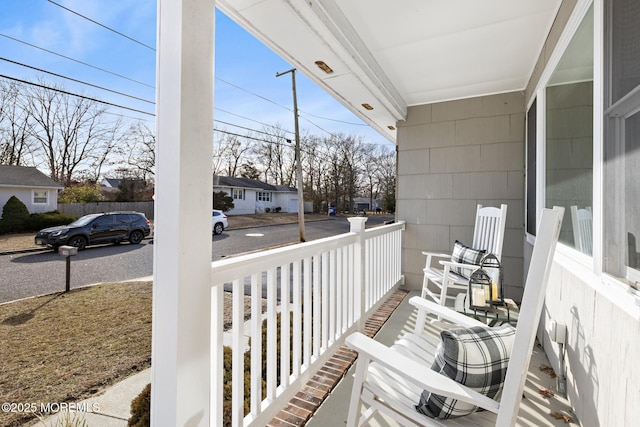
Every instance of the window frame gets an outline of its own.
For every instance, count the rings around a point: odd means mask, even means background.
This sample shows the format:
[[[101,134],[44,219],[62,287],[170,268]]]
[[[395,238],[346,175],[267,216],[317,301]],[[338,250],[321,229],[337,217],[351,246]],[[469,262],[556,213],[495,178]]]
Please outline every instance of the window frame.
[[[237,188],[233,188],[231,189],[232,197],[235,200],[245,200],[246,194],[246,193],[245,189]]]
[[[256,192],[256,199],[259,201],[267,202],[271,202],[272,200],[272,192],[271,192],[260,191]]]
[[[32,189],[31,193],[31,199],[32,205],[49,205],[50,201],[50,191],[46,189]],[[45,201],[44,202],[40,201],[37,201],[37,193],[41,193],[39,192],[44,193],[44,197]]]
[[[526,142],[525,153],[526,157],[525,162],[526,167],[525,204],[525,231],[528,240],[531,237],[535,238],[537,225],[538,221],[537,214],[539,204],[538,197],[538,179],[539,175],[538,168],[538,156],[539,145],[537,137],[538,133],[538,101],[537,96],[533,96],[525,114],[526,120]],[[533,200],[533,213],[530,212],[529,200]],[[532,118],[534,119],[534,124],[530,123]],[[535,224],[529,224],[532,220]],[[529,113],[533,113],[533,118]]]
[[[536,175],[536,225],[540,221],[541,209],[546,203],[546,90],[553,75],[577,31],[592,7],[594,15],[593,78],[593,187],[593,249],[591,257],[568,245],[558,242],[556,252],[563,261],[563,266],[578,275],[583,276],[586,270],[601,277],[602,243],[602,188],[602,150],[603,138],[602,123],[603,101],[602,97],[603,83],[603,38],[602,3],[591,0],[578,0],[570,17],[551,54],[529,99],[530,104],[535,99],[537,103],[536,114],[537,123],[536,130]],[[532,246],[537,238],[525,230],[526,240]],[[570,212],[565,211],[564,218],[570,217]]]

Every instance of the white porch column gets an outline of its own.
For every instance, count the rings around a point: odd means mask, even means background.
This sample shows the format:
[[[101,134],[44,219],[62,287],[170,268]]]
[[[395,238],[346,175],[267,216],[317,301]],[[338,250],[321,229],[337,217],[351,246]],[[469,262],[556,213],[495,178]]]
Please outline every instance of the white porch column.
[[[214,22],[214,0],[158,0],[156,132],[157,136],[156,161],[152,364],[152,426],[208,426],[210,417],[210,300],[212,239],[211,234],[213,107]]]

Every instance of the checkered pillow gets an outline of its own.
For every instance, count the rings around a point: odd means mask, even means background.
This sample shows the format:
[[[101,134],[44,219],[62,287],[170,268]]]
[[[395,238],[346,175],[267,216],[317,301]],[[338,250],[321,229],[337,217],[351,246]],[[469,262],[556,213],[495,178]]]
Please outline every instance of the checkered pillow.
[[[486,250],[475,249],[467,246],[457,240],[454,242],[454,248],[452,254],[451,261],[459,263],[479,265],[482,259],[486,255]],[[469,278],[470,271],[459,267],[454,267],[450,270],[467,279]]]
[[[494,399],[498,399],[501,393],[515,336],[515,328],[509,325],[505,325],[499,328],[479,327],[453,329],[441,332],[441,342],[438,348],[432,369],[482,394]],[[445,419],[467,415],[478,410],[477,406],[425,391],[422,392],[420,400],[416,408],[419,412],[432,418]]]

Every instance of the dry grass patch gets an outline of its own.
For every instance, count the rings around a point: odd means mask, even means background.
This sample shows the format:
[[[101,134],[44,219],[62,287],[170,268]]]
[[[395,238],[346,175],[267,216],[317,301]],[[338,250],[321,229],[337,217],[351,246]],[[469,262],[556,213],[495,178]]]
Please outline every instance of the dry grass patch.
[[[0,305],[0,376],[0,402],[37,403],[74,402],[96,393],[106,386],[123,379],[138,371],[149,367],[151,358],[151,318],[152,286],[150,282],[129,282],[120,284],[108,284],[74,290],[66,294],[56,294]],[[26,420],[33,418],[33,414],[0,412],[0,424],[5,426],[22,425]]]

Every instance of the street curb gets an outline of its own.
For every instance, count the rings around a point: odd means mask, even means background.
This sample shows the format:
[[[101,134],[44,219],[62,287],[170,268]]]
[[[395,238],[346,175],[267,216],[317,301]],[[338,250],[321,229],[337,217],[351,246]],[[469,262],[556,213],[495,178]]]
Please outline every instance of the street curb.
[[[286,225],[297,224],[297,221],[293,221],[291,222],[279,223],[269,224],[265,224],[253,225],[238,227],[229,227],[224,230],[238,230],[254,228],[265,227],[277,226]],[[331,220],[335,220],[335,217],[331,217],[329,218],[315,219],[305,220],[305,224],[311,222],[317,222]]]
[[[4,251],[0,251],[0,256],[5,255],[22,254],[26,253],[41,252],[48,251],[52,251],[52,249],[50,248],[28,248],[26,249],[12,250]]]
[[[46,247],[34,247],[32,248],[19,249],[15,250],[0,251],[0,256],[6,255],[21,254],[27,253],[44,252],[48,252],[46,251],[52,252],[53,250],[52,248]],[[142,240],[153,240],[153,237],[146,237]]]

